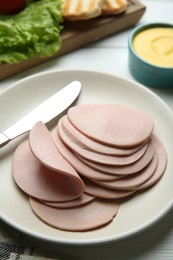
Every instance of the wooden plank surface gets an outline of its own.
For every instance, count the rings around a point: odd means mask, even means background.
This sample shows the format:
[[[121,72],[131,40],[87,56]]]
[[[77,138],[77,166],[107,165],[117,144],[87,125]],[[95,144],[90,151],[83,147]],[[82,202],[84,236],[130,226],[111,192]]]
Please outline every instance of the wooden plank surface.
[[[0,80],[21,72],[50,60],[81,47],[87,44],[97,41],[110,35],[116,33],[132,26],[136,24],[144,14],[146,7],[141,3],[137,0],[128,0],[128,4],[126,12],[122,14],[116,16],[104,17],[100,17],[86,21],[74,22],[64,22],[64,28],[62,32],[62,47],[54,56],[43,58],[36,57],[30,60],[24,61],[20,63],[16,64],[0,64]]]

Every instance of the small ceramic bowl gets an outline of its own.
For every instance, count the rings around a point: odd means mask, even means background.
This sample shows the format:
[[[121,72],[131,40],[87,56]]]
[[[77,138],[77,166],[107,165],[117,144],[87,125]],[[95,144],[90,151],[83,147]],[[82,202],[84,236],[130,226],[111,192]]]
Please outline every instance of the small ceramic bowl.
[[[140,33],[146,30],[153,28],[168,28],[173,30],[173,24],[161,23],[154,23],[152,24],[148,24],[140,26],[139,26],[133,30],[129,37],[128,45],[129,53],[129,60],[128,62],[129,70],[131,74],[136,80],[145,85],[149,87],[159,88],[172,87],[173,87],[173,65],[169,66],[162,66],[158,65],[146,60],[145,58],[140,56],[139,53],[137,54],[135,49],[134,48],[134,38]],[[157,50],[161,52],[160,58],[162,58],[162,53],[164,50],[164,48],[167,48],[165,51],[166,53],[168,48],[169,54],[171,51],[173,56],[173,37],[167,37],[169,42],[166,47],[165,42],[162,42],[162,37],[158,37],[152,40],[154,42],[161,38],[161,43],[164,46],[159,46],[160,49]],[[145,41],[144,40],[141,44],[141,46],[142,46]],[[173,58],[171,58],[172,60],[173,62]],[[145,40],[145,35],[144,38]]]

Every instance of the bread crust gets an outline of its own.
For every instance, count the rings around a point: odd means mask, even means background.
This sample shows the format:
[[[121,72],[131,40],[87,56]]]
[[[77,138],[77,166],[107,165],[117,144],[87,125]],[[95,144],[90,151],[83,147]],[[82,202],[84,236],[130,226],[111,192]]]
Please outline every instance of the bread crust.
[[[102,14],[105,15],[112,15],[119,14],[125,11],[127,6],[127,0],[105,0],[103,4],[102,10]]]
[[[104,1],[104,0],[63,0],[62,7],[63,16],[65,20],[75,21],[78,20],[87,20],[98,16],[102,14],[102,8]]]

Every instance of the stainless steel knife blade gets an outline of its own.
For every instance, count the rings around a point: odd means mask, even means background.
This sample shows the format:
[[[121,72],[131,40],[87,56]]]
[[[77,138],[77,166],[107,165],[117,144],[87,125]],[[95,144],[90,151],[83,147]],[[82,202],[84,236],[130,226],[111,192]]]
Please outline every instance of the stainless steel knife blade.
[[[36,122],[41,121],[45,124],[58,115],[71,105],[75,99],[76,99],[80,92],[81,88],[81,83],[78,81],[73,81],[65,87],[60,90],[52,96],[46,100],[29,113],[27,114],[22,118],[2,133],[0,133],[0,148],[10,142],[10,141],[24,133],[28,132]]]

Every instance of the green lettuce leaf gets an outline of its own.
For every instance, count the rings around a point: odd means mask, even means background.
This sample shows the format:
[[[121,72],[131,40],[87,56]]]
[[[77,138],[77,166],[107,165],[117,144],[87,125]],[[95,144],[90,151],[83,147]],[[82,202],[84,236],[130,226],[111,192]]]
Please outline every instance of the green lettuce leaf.
[[[61,0],[41,0],[37,1],[30,1],[26,8],[18,14],[9,16],[0,16],[0,62],[11,63],[17,63],[23,60],[31,59],[36,56],[43,57],[51,56],[59,50],[61,46],[62,15],[61,14]]]

